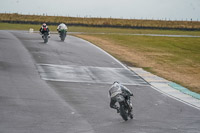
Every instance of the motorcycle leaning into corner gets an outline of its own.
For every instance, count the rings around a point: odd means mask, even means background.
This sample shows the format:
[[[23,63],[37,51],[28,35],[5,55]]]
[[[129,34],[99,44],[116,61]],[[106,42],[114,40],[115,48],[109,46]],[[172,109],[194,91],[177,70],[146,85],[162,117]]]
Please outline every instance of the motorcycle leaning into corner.
[[[109,90],[110,102],[110,107],[117,110],[117,113],[120,113],[121,117],[126,121],[129,119],[127,118],[133,119],[132,108],[131,98],[129,97],[133,96],[133,93],[127,88],[118,82],[116,80],[112,85]]]
[[[119,106],[119,112],[121,116],[123,119],[123,120],[127,121],[129,119],[127,118],[133,119],[132,108],[132,103],[130,101],[130,96],[127,100],[123,95],[124,94],[118,94],[116,97],[116,101],[118,102]]]

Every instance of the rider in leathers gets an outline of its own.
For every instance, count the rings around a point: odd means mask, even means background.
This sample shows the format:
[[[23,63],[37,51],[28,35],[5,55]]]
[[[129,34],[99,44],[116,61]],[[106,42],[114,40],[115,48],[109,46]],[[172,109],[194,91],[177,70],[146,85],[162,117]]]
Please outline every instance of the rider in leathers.
[[[59,33],[60,35],[61,30],[65,30],[67,33],[67,29],[68,29],[66,25],[64,23],[60,23],[62,24],[58,25],[57,30]]]
[[[49,34],[50,31],[47,25],[45,24],[47,23],[43,23],[43,24],[39,30],[42,35],[42,39],[45,32],[47,32],[48,33],[48,37],[50,37]]]
[[[110,107],[117,110],[117,113],[119,113],[119,107],[116,105],[114,104],[118,101],[116,101],[116,97],[118,94],[122,94],[126,100],[126,101],[130,100],[130,97],[131,96],[133,96],[133,93],[127,88],[118,82],[116,80],[112,85],[109,90],[109,94],[111,99],[110,103]],[[132,107],[132,105],[131,101],[129,101],[130,103],[131,109]]]

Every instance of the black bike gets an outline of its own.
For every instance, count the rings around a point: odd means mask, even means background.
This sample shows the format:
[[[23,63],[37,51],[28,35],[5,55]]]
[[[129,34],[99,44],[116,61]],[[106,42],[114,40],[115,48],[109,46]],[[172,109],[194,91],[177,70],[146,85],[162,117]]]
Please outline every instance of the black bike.
[[[130,97],[129,99],[125,99],[124,95],[120,94],[119,93],[116,97],[117,101],[119,104],[119,108],[121,117],[126,121],[129,119],[127,118],[133,119],[132,108],[131,102],[130,101]]]

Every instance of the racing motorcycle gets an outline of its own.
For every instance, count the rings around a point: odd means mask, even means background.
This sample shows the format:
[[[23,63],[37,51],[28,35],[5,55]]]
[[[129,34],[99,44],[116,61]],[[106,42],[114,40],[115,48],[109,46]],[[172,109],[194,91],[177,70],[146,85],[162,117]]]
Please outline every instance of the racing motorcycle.
[[[119,104],[119,111],[121,112],[119,112],[121,116],[123,119],[123,120],[127,121],[129,119],[127,118],[133,119],[132,109],[132,105],[130,100],[130,96],[129,99],[126,100],[123,94],[118,94],[116,97],[116,99]]]
[[[61,41],[64,41],[66,37],[66,32],[67,34],[66,29],[65,31],[64,29],[60,31],[60,35]]]

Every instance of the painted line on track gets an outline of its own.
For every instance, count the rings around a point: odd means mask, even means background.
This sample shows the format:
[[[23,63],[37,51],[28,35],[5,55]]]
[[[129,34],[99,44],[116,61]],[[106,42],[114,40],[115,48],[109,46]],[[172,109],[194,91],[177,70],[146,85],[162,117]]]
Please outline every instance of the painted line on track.
[[[50,81],[57,81],[68,82],[95,83],[99,83],[112,84],[115,80],[119,81],[124,84],[129,85],[145,86],[149,85],[147,82],[142,79],[137,75],[132,73],[133,72],[128,69],[122,68],[99,67],[89,66],[85,66],[65,65],[45,64],[36,64],[37,69],[42,79]]]

